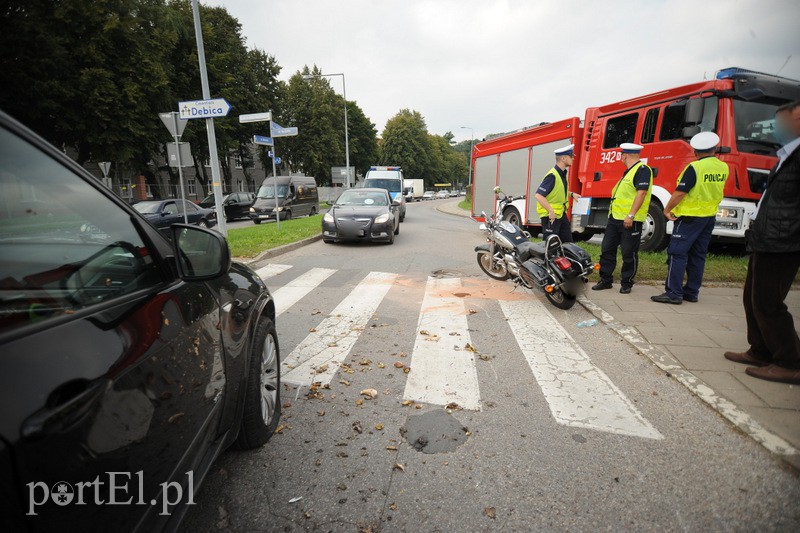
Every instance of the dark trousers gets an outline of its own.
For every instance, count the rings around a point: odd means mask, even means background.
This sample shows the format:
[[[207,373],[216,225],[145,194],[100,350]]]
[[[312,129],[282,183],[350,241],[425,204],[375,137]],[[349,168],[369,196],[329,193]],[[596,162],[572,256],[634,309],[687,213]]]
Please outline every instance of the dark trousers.
[[[566,213],[563,213],[562,216],[551,223],[548,217],[544,217],[541,219],[542,223],[542,240],[545,241],[550,234],[557,234],[562,242],[573,242],[571,227]]]
[[[613,282],[613,273],[616,267],[617,259],[617,249],[621,248],[622,257],[621,282],[622,286],[629,287],[633,285],[638,266],[638,252],[640,244],[642,226],[642,222],[633,221],[633,225],[630,229],[624,228],[623,221],[609,218],[604,234],[601,247],[600,268],[600,280]]]
[[[800,251],[790,253],[753,253],[749,261],[743,296],[743,301],[747,325],[747,336],[751,353],[756,357],[786,368],[800,368],[800,342],[793,320],[784,301],[800,266]]]
[[[715,216],[709,217],[681,217],[675,222],[668,250],[668,271],[665,283],[665,291],[670,297],[680,299],[685,295],[697,299],[702,282],[707,251],[715,224]],[[686,275],[686,283],[684,286],[684,275]]]

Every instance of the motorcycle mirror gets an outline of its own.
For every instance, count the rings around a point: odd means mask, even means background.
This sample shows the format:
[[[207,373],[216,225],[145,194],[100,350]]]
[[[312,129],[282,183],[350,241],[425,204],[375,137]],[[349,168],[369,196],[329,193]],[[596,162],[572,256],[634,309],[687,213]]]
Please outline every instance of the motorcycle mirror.
[[[501,189],[500,186],[497,186],[492,190],[496,193],[499,193],[503,191]]]

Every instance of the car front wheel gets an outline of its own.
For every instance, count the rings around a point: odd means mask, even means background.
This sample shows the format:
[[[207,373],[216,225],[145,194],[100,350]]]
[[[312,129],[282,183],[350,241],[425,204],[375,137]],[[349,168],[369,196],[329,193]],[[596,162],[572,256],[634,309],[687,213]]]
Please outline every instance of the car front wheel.
[[[281,412],[280,395],[280,364],[279,347],[274,323],[269,318],[262,318],[256,329],[254,342],[249,364],[249,371],[245,390],[244,407],[240,430],[235,445],[238,449],[252,449],[260,447],[268,441],[274,433],[279,421]]]

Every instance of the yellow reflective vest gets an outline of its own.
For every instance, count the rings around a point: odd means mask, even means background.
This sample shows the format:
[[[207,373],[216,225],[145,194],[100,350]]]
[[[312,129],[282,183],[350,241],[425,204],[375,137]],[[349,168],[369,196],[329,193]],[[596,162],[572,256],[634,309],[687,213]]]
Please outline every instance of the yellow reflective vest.
[[[561,217],[566,209],[568,200],[568,195],[560,174],[554,166],[545,176],[544,180],[548,176],[553,175],[555,184],[550,193],[545,197],[555,213],[557,219]],[[548,211],[537,202],[537,213],[541,219],[548,216]]]
[[[696,175],[696,180],[695,184],[681,201],[672,211],[676,216],[707,217],[716,216],[717,211],[724,194],[724,188],[729,172],[729,166],[715,157],[711,156],[700,159],[689,164],[679,177],[677,183],[680,183],[687,168],[693,167]]]
[[[645,200],[634,216],[634,221],[643,222],[646,218],[650,203],[652,190],[652,180],[653,176],[651,168],[640,161],[638,161],[628,169],[615,187],[612,193],[611,213],[611,217],[617,220],[624,220],[629,214],[638,191],[635,187],[633,180],[640,166],[646,168],[649,173],[650,183],[646,193]]]

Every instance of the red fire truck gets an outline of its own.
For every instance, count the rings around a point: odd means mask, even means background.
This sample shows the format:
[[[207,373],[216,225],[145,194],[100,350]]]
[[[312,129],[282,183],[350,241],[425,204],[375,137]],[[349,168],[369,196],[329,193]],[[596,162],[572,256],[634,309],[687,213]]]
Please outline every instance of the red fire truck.
[[[540,226],[534,195],[543,177],[554,164],[553,149],[574,142],[576,157],[568,175],[571,190],[580,193],[585,199],[573,203],[570,210],[572,230],[577,239],[587,239],[606,228],[612,189],[624,172],[619,144],[633,141],[644,146],[641,157],[653,169],[654,181],[650,208],[643,232],[641,250],[659,250],[666,246],[673,225],[663,215],[663,207],[676,187],[677,176],[695,156],[688,140],[700,131],[715,131],[721,139],[718,157],[730,165],[730,174],[725,189],[725,197],[719,207],[714,235],[717,239],[742,240],[770,169],[777,161],[775,153],[780,146],[773,136],[775,111],[781,104],[800,99],[800,81],[737,68],[718,71],[713,79],[586,110],[584,120],[574,117],[501,136],[476,144],[472,153],[473,163],[472,214],[479,221],[481,212],[493,212],[497,204],[494,187],[499,185],[506,194],[527,197],[510,204],[504,211],[505,219],[523,226]]]

